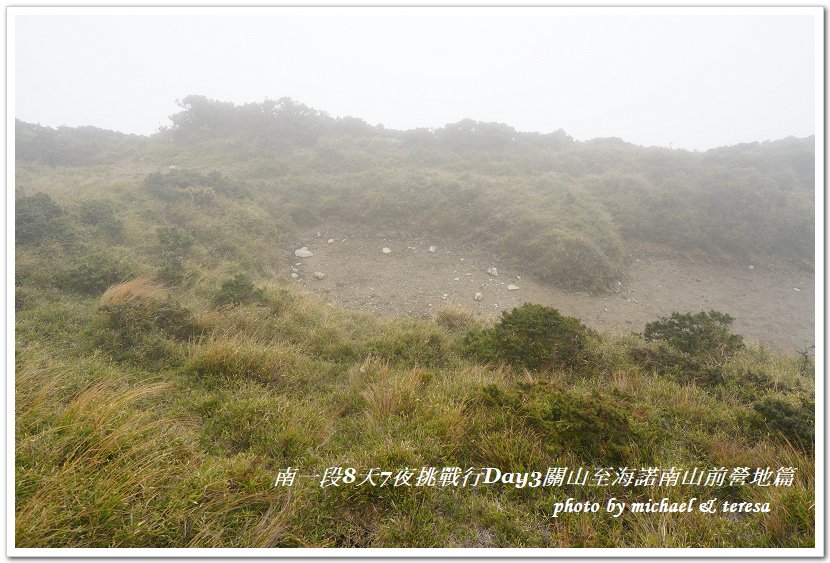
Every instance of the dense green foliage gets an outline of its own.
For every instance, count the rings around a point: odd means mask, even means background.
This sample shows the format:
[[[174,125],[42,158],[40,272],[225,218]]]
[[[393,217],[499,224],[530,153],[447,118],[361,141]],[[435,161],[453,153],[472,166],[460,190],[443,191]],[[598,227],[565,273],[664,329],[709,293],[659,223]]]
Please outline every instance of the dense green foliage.
[[[645,340],[661,340],[672,346],[678,351],[697,356],[713,356],[723,358],[744,346],[741,336],[728,331],[730,326],[734,320],[730,315],[716,311],[694,313],[673,313],[668,317],[662,317],[658,320],[646,324],[644,334]]]
[[[384,319],[327,305],[293,289],[274,273],[300,229],[323,222],[473,241],[528,266],[537,277],[562,286],[601,293],[623,276],[630,246],[647,239],[723,257],[789,257],[811,266],[813,141],[792,139],[694,153],[637,147],[612,139],[576,142],[561,131],[547,135],[520,133],[507,126],[466,120],[435,130],[391,131],[350,118],[337,119],[287,99],[240,106],[189,96],[167,130],[145,139],[88,128],[53,130],[16,121],[15,545],[23,547],[799,547],[815,545],[814,384],[808,357],[780,355],[731,333],[731,317],[717,312],[677,313],[649,324],[643,334],[603,335],[550,307],[525,304],[492,323],[449,309],[429,319]],[[336,465],[359,468],[494,467],[514,471],[563,467],[798,467],[793,487],[596,487],[568,484],[558,488],[322,487],[310,475]],[[553,503],[570,497],[580,500],[659,498],[667,495],[771,503],[766,514],[641,514],[549,517]],[[302,470],[293,487],[273,487],[276,474],[289,466]]]
[[[592,333],[576,318],[563,316],[555,309],[534,304],[526,304],[502,314],[500,321],[492,327],[472,331],[467,335],[465,343],[468,354],[486,362],[503,363],[535,370],[545,370],[563,368],[578,371],[585,368],[591,356],[589,349],[589,339]]]
[[[23,196],[16,199],[15,206],[16,213],[15,232],[15,240],[17,244],[37,243],[49,239],[53,240],[65,237],[68,231],[66,225],[63,221],[63,211],[48,194],[38,193],[31,196]]]
[[[237,305],[264,301],[265,299],[263,290],[256,287],[245,274],[237,274],[232,278],[225,280],[213,300],[214,305]]]

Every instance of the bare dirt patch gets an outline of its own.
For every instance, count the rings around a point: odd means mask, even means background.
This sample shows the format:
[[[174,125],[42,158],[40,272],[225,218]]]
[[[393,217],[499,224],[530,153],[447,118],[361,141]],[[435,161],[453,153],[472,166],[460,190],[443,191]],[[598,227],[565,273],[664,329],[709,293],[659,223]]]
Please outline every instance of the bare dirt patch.
[[[442,308],[455,308],[487,319],[527,302],[552,306],[600,331],[619,332],[642,331],[646,323],[674,312],[720,310],[735,317],[734,329],[745,337],[788,353],[814,344],[814,274],[788,266],[733,264],[713,264],[650,248],[632,249],[627,278],[619,280],[614,293],[599,296],[556,288],[534,279],[517,264],[509,264],[484,248],[408,237],[385,237],[348,228],[328,228],[296,241],[278,274],[297,274],[292,283],[332,304],[386,316],[434,317]],[[305,245],[315,256],[308,258],[295,258],[292,251]],[[487,269],[497,267],[498,275],[488,274]],[[512,283],[520,288],[511,292],[506,288]],[[317,271],[326,275],[321,280],[313,276]],[[383,254],[384,246],[392,252]]]

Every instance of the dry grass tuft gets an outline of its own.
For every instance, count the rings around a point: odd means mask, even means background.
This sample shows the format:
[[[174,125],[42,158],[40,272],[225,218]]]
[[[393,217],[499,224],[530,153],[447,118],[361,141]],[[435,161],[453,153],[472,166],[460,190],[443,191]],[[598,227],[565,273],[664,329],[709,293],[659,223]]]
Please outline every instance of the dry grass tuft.
[[[147,276],[143,276],[130,280],[111,286],[104,292],[99,301],[99,305],[103,307],[109,307],[123,305],[129,303],[145,303],[156,300],[160,300],[167,296],[167,290],[162,286],[154,282]]]

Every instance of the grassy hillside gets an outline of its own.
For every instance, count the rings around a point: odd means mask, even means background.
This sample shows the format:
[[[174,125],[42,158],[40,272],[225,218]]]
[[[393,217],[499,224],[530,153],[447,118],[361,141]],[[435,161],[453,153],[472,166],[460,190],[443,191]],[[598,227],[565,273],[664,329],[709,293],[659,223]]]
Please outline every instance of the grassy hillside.
[[[723,259],[747,256],[812,264],[813,141],[795,139],[694,153],[635,147],[613,139],[579,143],[562,134],[521,134],[506,126],[465,121],[434,131],[390,131],[352,119],[334,119],[289,100],[237,106],[191,96],[169,129],[147,139],[88,128],[51,130],[17,121],[16,256],[15,544],[19,547],[658,547],[801,547],[814,545],[814,367],[809,357],[779,355],[732,335],[729,318],[712,312],[655,319],[643,333],[611,337],[542,306],[519,307],[491,326],[452,310],[429,320],[389,320],[337,309],[295,292],[275,270],[298,230],[327,222],[373,227],[382,232],[425,233],[478,241],[530,266],[538,277],[561,286],[600,292],[625,273],[626,247],[639,239],[657,241]],[[797,467],[793,486],[638,487],[574,485],[530,489],[501,484],[473,488],[344,486],[321,488],[315,474],[337,465],[368,469],[499,467],[505,471],[545,471],[548,467],[627,468]],[[555,503],[570,497],[580,501],[710,498],[771,504],[764,514],[703,514],[550,515]],[[273,487],[277,473],[289,466],[301,470],[293,487]]]

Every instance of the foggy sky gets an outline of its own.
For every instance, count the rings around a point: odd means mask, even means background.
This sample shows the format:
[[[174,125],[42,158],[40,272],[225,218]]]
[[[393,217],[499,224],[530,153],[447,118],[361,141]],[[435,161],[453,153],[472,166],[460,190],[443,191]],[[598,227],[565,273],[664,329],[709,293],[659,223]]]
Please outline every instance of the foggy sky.
[[[638,15],[568,15],[558,10],[404,9],[273,10],[255,15],[208,15],[184,8],[154,16],[136,9],[111,15],[86,15],[80,9],[65,15],[15,15],[15,117],[44,125],[89,125],[131,133],[151,134],[178,110],[174,101],[193,93],[239,104],[286,96],[335,116],[354,116],[392,128],[438,127],[465,118],[506,123],[522,131],[550,132],[561,128],[578,140],[614,136],[638,144],[704,150],[715,146],[815,134],[815,21],[811,15]]]

